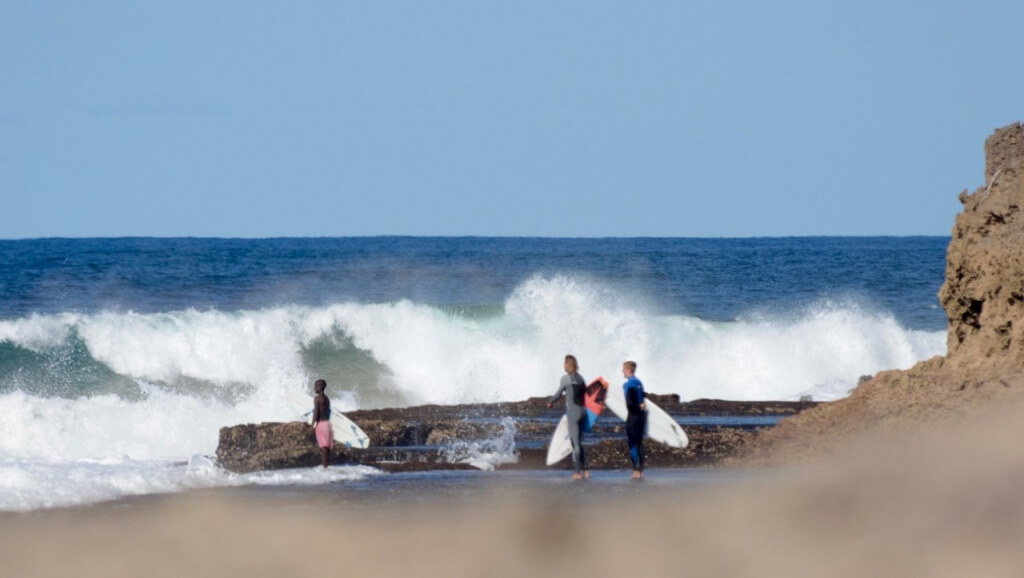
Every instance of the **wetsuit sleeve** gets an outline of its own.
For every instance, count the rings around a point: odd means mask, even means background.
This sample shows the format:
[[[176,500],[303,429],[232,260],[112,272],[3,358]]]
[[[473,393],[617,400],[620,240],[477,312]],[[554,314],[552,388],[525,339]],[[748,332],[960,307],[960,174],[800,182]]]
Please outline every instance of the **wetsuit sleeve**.
[[[550,400],[550,403],[554,404],[556,402],[566,393],[568,385],[563,378],[559,384],[558,388]]]

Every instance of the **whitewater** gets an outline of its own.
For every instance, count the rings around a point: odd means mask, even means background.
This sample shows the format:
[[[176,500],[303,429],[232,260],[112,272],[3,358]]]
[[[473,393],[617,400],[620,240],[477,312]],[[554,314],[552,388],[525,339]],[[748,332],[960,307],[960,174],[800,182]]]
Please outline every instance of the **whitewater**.
[[[635,359],[649,392],[678,394],[682,399],[793,400],[809,395],[822,402],[846,396],[861,376],[911,365],[945,351],[945,332],[931,327],[912,327],[874,299],[846,291],[824,293],[786,308],[751,305],[730,320],[678,311],[654,291],[586,271],[571,273],[531,273],[506,282],[503,301],[466,304],[465,294],[449,300],[444,292],[379,300],[380,294],[350,299],[296,299],[250,307],[168,307],[95,305],[51,312],[40,306],[21,307],[31,312],[0,319],[0,510],[21,510],[88,503],[129,495],[168,492],[219,485],[325,483],[368,478],[376,472],[367,468],[337,468],[326,478],[306,471],[237,476],[189,464],[191,456],[215,453],[220,427],[244,423],[297,420],[286,400],[287,391],[309,391],[313,380],[324,377],[335,407],[343,411],[365,408],[519,400],[552,394],[561,373],[561,358],[568,352],[578,356],[584,377],[615,377],[623,360]],[[501,440],[480,443],[491,449],[463,447],[450,450],[468,463],[502,460],[514,450],[514,424]]]

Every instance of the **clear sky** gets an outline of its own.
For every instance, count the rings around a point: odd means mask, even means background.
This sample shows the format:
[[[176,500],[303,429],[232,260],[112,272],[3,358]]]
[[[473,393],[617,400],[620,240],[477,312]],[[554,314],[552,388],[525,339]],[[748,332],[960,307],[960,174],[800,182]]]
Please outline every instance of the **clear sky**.
[[[1024,119],[1024,1],[694,1],[646,2],[336,1],[64,2],[0,0],[0,239],[51,236],[327,236],[378,235],[641,236],[948,235],[959,207],[957,193],[983,185],[983,141],[995,128]]]

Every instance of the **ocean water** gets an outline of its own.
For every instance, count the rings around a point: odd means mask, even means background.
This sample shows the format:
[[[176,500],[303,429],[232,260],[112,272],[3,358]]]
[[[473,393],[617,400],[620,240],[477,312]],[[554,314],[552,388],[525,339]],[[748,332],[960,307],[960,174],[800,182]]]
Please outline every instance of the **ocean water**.
[[[200,475],[185,466],[190,455],[214,452],[220,427],[237,423],[293,419],[284,395],[323,377],[336,407],[342,410],[403,405],[518,400],[554,391],[564,353],[577,354],[584,377],[617,377],[622,360],[634,359],[649,391],[698,398],[754,400],[843,397],[862,375],[912,364],[945,351],[945,317],[937,302],[948,237],[913,238],[615,239],[352,238],[332,239],[52,239],[0,242],[0,510],[22,510],[207,485],[289,482],[287,476],[260,478]],[[361,480],[373,473],[358,468],[335,475]]]

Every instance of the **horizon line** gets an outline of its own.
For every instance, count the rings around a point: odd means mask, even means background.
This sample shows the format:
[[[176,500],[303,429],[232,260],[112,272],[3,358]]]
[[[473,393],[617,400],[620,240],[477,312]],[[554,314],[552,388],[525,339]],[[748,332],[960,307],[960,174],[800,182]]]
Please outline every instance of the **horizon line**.
[[[0,242],[75,240],[239,240],[257,241],[261,240],[338,239],[482,239],[559,240],[663,240],[667,239],[688,240],[754,240],[777,239],[877,239],[897,238],[901,239],[920,238],[951,238],[952,234],[939,235],[931,234],[813,235],[762,235],[740,236],[672,236],[650,235],[628,236],[558,236],[536,235],[436,235],[390,234],[368,234],[364,235],[256,236],[147,235],[83,236],[48,236],[0,238]]]

